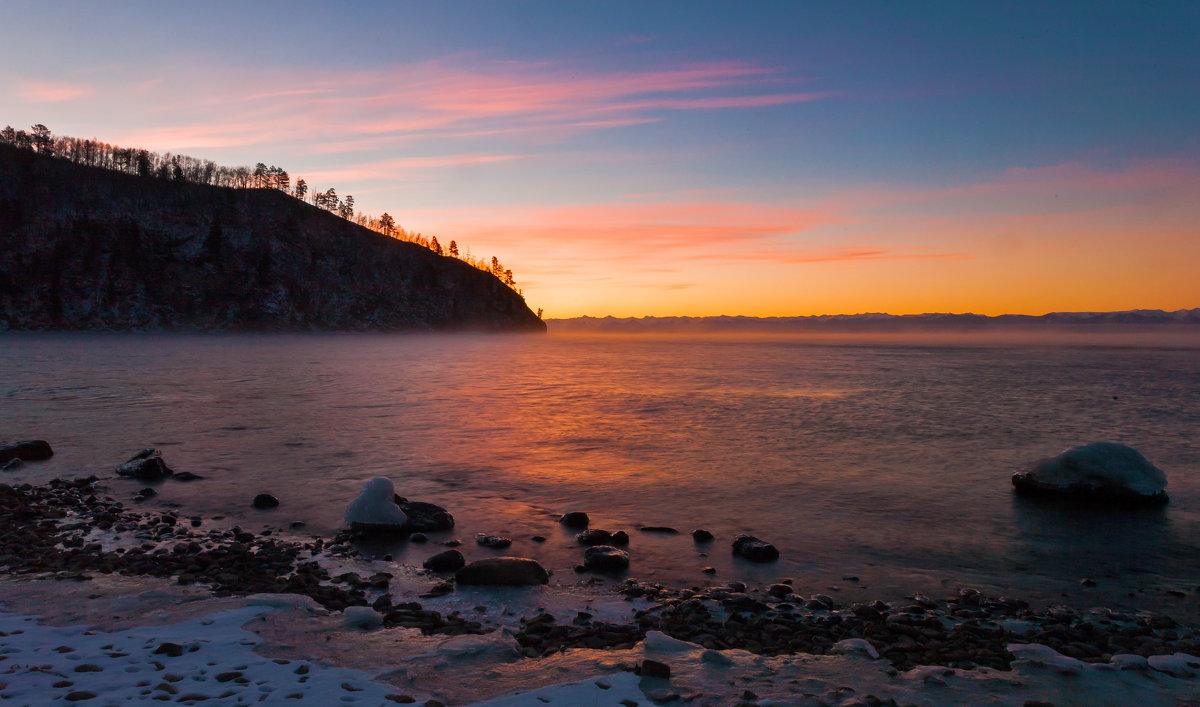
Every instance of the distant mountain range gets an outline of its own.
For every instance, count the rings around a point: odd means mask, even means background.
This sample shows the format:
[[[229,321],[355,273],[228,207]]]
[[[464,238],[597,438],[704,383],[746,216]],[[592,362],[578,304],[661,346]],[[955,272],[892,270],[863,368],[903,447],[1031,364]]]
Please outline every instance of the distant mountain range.
[[[228,188],[133,175],[82,165],[0,143],[0,330],[466,330],[545,331],[545,324],[527,306],[523,298],[494,275],[423,247],[383,235],[273,189]]]
[[[710,317],[644,317],[640,318],[588,317],[546,320],[551,332],[562,333],[720,333],[724,332],[769,333],[838,333],[973,332],[1025,330],[1038,331],[1089,330],[1104,328],[1153,328],[1159,330],[1174,330],[1200,326],[1200,308],[1168,312],[1157,310],[1136,310],[1113,312],[1069,312],[1029,315],[1008,314],[995,316],[972,314],[933,313],[909,315],[875,313],[781,317],[716,316]]]

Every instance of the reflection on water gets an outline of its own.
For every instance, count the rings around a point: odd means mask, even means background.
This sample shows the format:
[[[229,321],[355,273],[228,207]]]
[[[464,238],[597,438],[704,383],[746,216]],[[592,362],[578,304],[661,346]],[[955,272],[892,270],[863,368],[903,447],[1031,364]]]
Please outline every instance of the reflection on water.
[[[1143,568],[1166,582],[1200,579],[1200,457],[1193,438],[1200,420],[1200,358],[1194,350],[1029,346],[814,345],[805,341],[362,335],[257,336],[7,335],[0,341],[0,433],[9,438],[48,438],[58,452],[52,461],[22,470],[21,480],[90,473],[104,474],[146,445],[160,446],[173,468],[203,475],[202,482],[165,482],[155,503],[180,503],[186,511],[222,516],[251,528],[302,520],[316,533],[339,527],[343,507],[373,475],[392,477],[401,495],[446,505],[456,517],[467,557],[492,554],[472,543],[476,531],[513,537],[512,553],[540,557],[568,582],[582,553],[553,520],[566,509],[588,510],[595,527],[632,530],[639,525],[670,525],[685,532],[677,537],[631,532],[634,576],[698,584],[698,568],[713,565],[718,580],[791,577],[813,590],[850,573],[881,585],[923,574],[935,579],[1054,588],[1086,576],[1113,578],[1116,593]],[[1103,438],[1135,445],[1169,474],[1172,503],[1159,513],[1095,516],[1014,499],[1008,477],[1015,468],[1073,445]],[[750,532],[776,543],[784,555],[778,566],[753,567],[729,557],[727,541],[736,532]],[[400,559],[421,561],[453,534],[435,535],[425,547],[399,542],[386,550]],[[249,501],[259,491],[279,496],[281,507],[269,514],[250,510]],[[715,532],[718,543],[696,547],[686,533],[700,526]],[[118,497],[132,497],[137,485],[118,479],[109,484]]]

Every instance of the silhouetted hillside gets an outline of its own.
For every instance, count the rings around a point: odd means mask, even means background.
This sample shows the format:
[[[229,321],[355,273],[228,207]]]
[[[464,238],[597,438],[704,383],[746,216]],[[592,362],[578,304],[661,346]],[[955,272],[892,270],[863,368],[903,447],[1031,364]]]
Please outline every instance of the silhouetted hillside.
[[[545,330],[543,322],[527,307],[522,297],[493,276],[461,261],[377,233],[272,189],[234,189],[139,177],[75,164],[0,144],[0,329],[355,330]]]

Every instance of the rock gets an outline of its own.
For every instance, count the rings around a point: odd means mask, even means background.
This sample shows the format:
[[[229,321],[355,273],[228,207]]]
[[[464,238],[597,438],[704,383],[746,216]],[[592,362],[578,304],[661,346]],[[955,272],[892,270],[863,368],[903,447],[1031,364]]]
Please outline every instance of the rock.
[[[14,459],[19,459],[23,461],[40,461],[48,459],[53,456],[53,452],[49,444],[43,440],[29,440],[7,445],[0,445],[0,464],[5,464]]]
[[[131,477],[143,481],[159,481],[173,474],[172,470],[163,461],[159,450],[152,448],[146,448],[124,463],[115,468],[115,473],[121,476]]]
[[[406,530],[426,532],[451,530],[454,526],[455,521],[452,515],[443,507],[430,503],[415,501],[402,503],[398,506],[407,515]]]
[[[1097,506],[1151,506],[1166,504],[1168,499],[1165,489],[1167,482],[1165,474],[1134,449],[1125,445],[1111,442],[1097,442],[1070,448],[1055,457],[1041,460],[1027,469],[1016,472],[1011,479],[1018,494],[1049,497],[1078,501]]]
[[[626,546],[629,542],[629,535],[624,531],[617,531],[611,534],[611,544],[618,546]]]
[[[693,531],[692,535],[694,542],[699,543],[711,542],[714,538],[712,533],[703,529],[698,529]]]
[[[12,472],[17,470],[24,466],[24,461],[19,458],[12,458],[1,466],[0,469],[5,472]]]
[[[506,537],[490,535],[483,533],[478,533],[476,537],[477,544],[493,549],[503,549],[511,546],[512,540]]]
[[[173,474],[173,479],[182,482],[186,482],[203,479],[204,477],[188,471]]]
[[[598,529],[590,529],[578,534],[576,538],[579,543],[585,545],[604,545],[612,542],[612,533],[606,530]]]
[[[424,561],[423,567],[436,572],[454,572],[464,567],[465,563],[465,559],[461,552],[452,549],[434,555]]]
[[[587,569],[600,572],[618,572],[627,569],[630,561],[628,553],[612,546],[606,545],[591,546],[585,551],[584,564]]]
[[[566,513],[560,517],[559,522],[564,525],[570,528],[586,528],[589,524],[589,518],[587,512],[576,511]]]
[[[732,544],[733,554],[754,562],[769,562],[778,559],[780,553],[774,546],[753,536],[741,534],[736,536]]]
[[[279,500],[271,494],[262,493],[255,496],[252,502],[252,507],[259,509],[267,509],[274,508],[279,506]]]
[[[169,657],[180,657],[183,653],[183,649],[181,645],[171,642],[162,642],[152,653],[156,655],[165,655]]]
[[[144,487],[135,494],[135,500],[143,501],[157,495],[157,492],[152,488],[148,487]]]
[[[705,566],[707,567],[702,568],[700,572],[711,575],[716,575],[717,571],[714,567],[710,566]]]
[[[668,534],[678,534],[678,530],[674,528],[666,526],[645,526],[638,529],[642,532]]]
[[[384,477],[376,477],[365,483],[359,495],[348,504],[345,510],[344,519],[355,530],[369,532],[376,531],[393,532],[402,531],[407,521],[407,516],[394,500],[394,488],[391,480]]]
[[[343,610],[344,616],[343,624],[347,627],[368,630],[382,626],[383,622],[383,617],[371,607],[361,606],[348,606]]]
[[[459,584],[468,585],[503,586],[521,586],[547,584],[550,575],[537,561],[528,558],[510,557],[495,557],[476,561],[465,566],[456,573],[455,579]]]
[[[428,539],[426,535],[422,532],[413,532],[409,537],[410,542],[417,543],[425,543]]]
[[[546,537],[539,535],[535,535],[530,537],[531,541],[538,543],[542,543],[546,542]]]
[[[646,677],[669,679],[671,674],[670,666],[661,662],[649,659],[644,659],[640,667],[640,672],[641,676]]]

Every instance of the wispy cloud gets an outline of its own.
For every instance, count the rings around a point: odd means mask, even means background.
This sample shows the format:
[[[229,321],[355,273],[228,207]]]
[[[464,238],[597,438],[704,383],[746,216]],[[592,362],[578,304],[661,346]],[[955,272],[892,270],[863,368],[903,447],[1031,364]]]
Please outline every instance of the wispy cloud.
[[[94,88],[91,85],[50,81],[17,81],[16,86],[16,93],[21,99],[33,103],[49,103],[71,101],[84,97],[94,92]]]
[[[524,140],[556,140],[573,133],[622,128],[669,120],[672,111],[746,109],[802,103],[828,98],[832,93],[795,91],[800,81],[772,68],[743,62],[713,62],[642,71],[611,72],[576,69],[536,62],[490,61],[459,57],[347,73],[245,69],[212,72],[219,82],[200,74],[189,81],[152,84],[153,97],[147,97],[144,83],[138,96],[155,104],[156,111],[188,116],[189,120],[170,124],[163,119],[123,136],[124,142],[141,142],[158,149],[235,146],[302,138],[312,152],[328,152],[336,148],[366,150],[411,139],[461,139],[508,134],[522,135]],[[64,88],[56,93],[47,86],[39,96],[70,95]]]
[[[527,155],[458,154],[448,155],[397,158],[356,164],[335,169],[311,172],[308,178],[312,180],[330,180],[364,181],[378,179],[393,179],[432,169],[492,164],[522,159]]]

